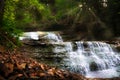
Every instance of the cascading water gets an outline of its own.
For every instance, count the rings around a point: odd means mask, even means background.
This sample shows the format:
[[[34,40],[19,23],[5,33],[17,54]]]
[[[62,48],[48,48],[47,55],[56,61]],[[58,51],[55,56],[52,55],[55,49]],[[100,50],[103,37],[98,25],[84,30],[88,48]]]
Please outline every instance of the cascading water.
[[[58,34],[53,33],[55,32],[48,32],[46,36],[43,37],[46,39],[50,39],[48,40],[52,43],[53,42],[63,42],[63,41],[60,35]]]
[[[31,39],[38,40],[39,38],[39,36],[37,32],[27,32],[22,34],[24,35],[18,38],[21,40],[27,39]]]
[[[118,52],[113,51],[112,47],[108,44],[104,42],[94,41],[85,41],[69,42],[63,42],[63,41],[62,37],[58,34],[56,34],[53,32],[46,32],[46,35],[42,38],[47,39],[48,39],[51,44],[55,45],[54,49],[53,50],[56,56],[63,57],[61,61],[62,63],[57,62],[59,63],[57,64],[61,64],[61,67],[70,71],[79,73],[85,75],[87,77],[99,77],[103,78],[118,77],[119,75],[119,74],[116,67],[120,65],[120,54],[119,56]],[[33,33],[28,36],[34,39],[38,39],[39,35],[35,36],[35,32],[34,35]],[[32,35],[33,34],[33,37]],[[63,55],[60,55],[61,54]]]
[[[97,77],[95,76],[97,75],[93,76],[93,74],[93,73],[95,74],[94,72],[101,71],[105,73],[104,71],[107,70],[107,72],[109,72],[109,69],[115,73],[111,74],[113,73],[108,73],[110,75],[104,74],[107,76],[99,76],[98,74],[98,77],[111,77],[109,76],[113,77],[114,75],[114,77],[118,76],[116,71],[113,69],[120,64],[120,57],[117,53],[113,51],[112,47],[108,44],[104,42],[94,41],[87,41],[85,42],[81,41],[77,41],[79,42],[75,42],[73,46],[73,43],[71,42],[56,42],[53,44],[57,44],[57,45],[54,49],[53,52],[59,55],[59,53],[66,53],[63,55],[67,56],[63,59],[63,66],[64,68],[74,72],[80,73],[87,76],[88,77]],[[75,45],[77,49],[75,50],[73,49],[74,47]],[[59,43],[60,46],[58,46]],[[98,72],[100,73],[102,72]],[[90,74],[91,74],[92,74],[91,76]],[[62,45],[64,46],[61,46]]]
[[[64,64],[65,68],[69,69],[69,70],[74,72],[78,72],[89,77],[95,77],[97,76],[92,76],[89,74],[94,74],[90,72],[92,72],[105,70],[110,69],[115,69],[113,68],[120,64],[120,58],[118,54],[113,51],[109,44],[102,42],[76,42],[77,48],[77,49],[73,51],[73,47],[72,43],[69,42],[68,44],[67,42],[63,44],[65,44],[65,47],[62,49],[65,49],[64,51],[64,53],[66,49],[66,53],[64,54],[67,55],[67,58],[63,59]],[[113,74],[109,73],[110,74],[112,75],[104,76],[98,76],[101,77],[109,77],[113,75],[113,76],[117,76],[116,75],[114,72]],[[58,53],[60,49],[60,53],[62,51],[61,49],[63,48],[60,48],[56,50],[53,51],[58,51],[55,53],[60,54]],[[107,75],[106,73],[105,75]]]
[[[53,33],[55,32],[41,32],[37,31],[39,32],[30,32],[22,33],[24,34],[20,37],[19,38],[20,40],[27,39],[39,40],[40,36],[43,35],[45,35],[41,38],[49,39],[50,42],[63,42],[63,41],[60,35],[58,34]]]

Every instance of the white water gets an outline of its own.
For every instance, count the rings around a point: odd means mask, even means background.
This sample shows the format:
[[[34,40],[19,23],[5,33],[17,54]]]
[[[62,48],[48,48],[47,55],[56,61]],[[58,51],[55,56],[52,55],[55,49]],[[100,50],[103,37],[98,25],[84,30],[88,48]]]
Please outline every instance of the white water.
[[[50,42],[63,42],[63,41],[60,35],[58,34],[53,33],[55,32],[42,32],[36,31],[38,32],[28,32],[22,33],[24,34],[20,37],[18,38],[21,40],[28,39],[39,40],[40,38],[49,39]],[[42,38],[41,36],[42,34]]]
[[[36,32],[27,32],[22,35],[24,36],[19,37],[20,40],[29,39],[38,40],[39,38],[39,34]]]
[[[74,42],[63,42],[63,41],[62,37],[58,34],[56,34],[52,32],[47,32],[45,36],[42,38],[47,39],[48,39],[50,43],[56,45],[56,46],[53,50],[54,54],[55,52],[57,56],[58,55],[61,53],[64,54],[62,55],[67,57],[63,58],[63,68],[67,69],[71,71],[79,73],[85,75],[86,77],[95,78],[105,78],[118,77],[119,75],[119,74],[116,69],[116,67],[120,65],[120,56],[117,52],[113,51],[112,47],[108,44],[104,42],[94,41],[85,41],[87,42],[82,41],[78,41],[73,43]],[[31,33],[27,33],[24,35],[28,37],[26,38],[30,38],[35,40],[39,40],[39,34],[34,32],[35,33],[29,32]],[[19,39],[25,39],[25,37],[23,37]]]
[[[44,36],[45,39],[50,39],[48,40],[52,43],[53,42],[63,42],[63,41],[61,37],[59,34],[55,34],[54,32],[48,32],[47,35]]]
[[[53,52],[59,55],[59,53],[64,53],[66,54],[64,55],[68,57],[63,59],[63,63],[66,69],[70,70],[71,71],[80,73],[86,76],[87,77],[93,77],[91,78],[97,77],[104,78],[117,77],[119,76],[118,72],[117,72],[115,67],[119,65],[120,63],[120,57],[117,53],[113,51],[112,47],[108,44],[104,42],[94,41],[87,41],[85,42],[81,41],[77,41],[79,42],[75,42],[73,46],[73,43],[71,42],[56,42],[53,44],[57,44],[57,45],[54,49]],[[73,48],[76,45],[77,50],[73,50]],[[95,69],[91,69],[93,68],[95,67]],[[58,46],[59,43],[60,46]]]

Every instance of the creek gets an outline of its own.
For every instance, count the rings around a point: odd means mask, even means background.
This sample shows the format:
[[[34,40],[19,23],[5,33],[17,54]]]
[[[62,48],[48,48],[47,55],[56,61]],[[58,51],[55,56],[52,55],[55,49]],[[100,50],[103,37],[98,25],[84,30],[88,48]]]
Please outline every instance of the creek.
[[[79,73],[89,78],[105,78],[120,77],[120,55],[119,53],[113,46],[102,41],[74,41],[68,42],[63,40],[61,35],[59,33],[55,32],[41,32],[37,31],[39,32],[25,32],[20,38],[20,39],[22,42],[27,41],[25,40],[31,41],[32,45],[35,44],[37,44],[37,46],[30,46],[29,49],[36,58],[37,59],[49,65],[59,67],[57,68],[68,70],[72,72]],[[41,43],[45,45],[41,46]],[[40,43],[40,47],[39,45]]]

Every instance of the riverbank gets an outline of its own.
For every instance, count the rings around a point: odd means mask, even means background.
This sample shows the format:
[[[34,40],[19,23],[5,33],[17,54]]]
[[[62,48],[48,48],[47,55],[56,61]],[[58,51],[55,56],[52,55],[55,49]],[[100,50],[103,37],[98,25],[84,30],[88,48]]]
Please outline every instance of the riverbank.
[[[54,67],[51,67],[43,63],[40,63],[33,59],[29,57],[27,57],[26,53],[22,53],[17,51],[18,52],[14,52],[10,53],[8,52],[0,53],[0,80],[22,80],[26,79],[24,80],[28,79],[27,80],[31,79],[44,80],[71,80],[69,79],[75,80],[79,80],[79,78],[83,80],[85,77],[82,76],[77,74],[71,73],[67,71],[58,69]]]
[[[50,67],[49,65],[42,63],[38,62],[35,60],[27,56],[29,55],[26,55],[30,53],[21,52],[17,50],[12,52],[8,52],[1,50],[0,51],[0,80],[25,80],[23,79],[28,80],[32,79],[35,80],[119,80],[120,78],[102,79],[104,78],[100,79],[101,78],[97,79],[96,78],[92,79],[86,78],[85,77],[79,74],[71,73],[69,71],[58,69],[55,67]]]

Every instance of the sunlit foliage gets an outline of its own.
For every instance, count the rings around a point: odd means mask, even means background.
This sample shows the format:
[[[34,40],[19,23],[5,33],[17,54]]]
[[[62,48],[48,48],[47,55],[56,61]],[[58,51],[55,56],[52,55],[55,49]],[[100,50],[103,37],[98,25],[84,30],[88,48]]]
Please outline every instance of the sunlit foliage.
[[[12,47],[11,48],[16,46],[18,44],[18,40],[17,42],[20,31],[16,29],[15,13],[16,2],[17,4],[18,0],[5,0],[7,1],[4,0],[4,10],[3,15],[0,16],[3,16],[2,21],[1,19],[2,25],[1,23],[1,28],[0,29],[1,29],[0,33],[1,31],[0,40],[1,43],[0,44],[8,47],[8,48]]]
[[[19,34],[21,31],[19,30],[24,30],[24,31],[30,28],[32,30],[34,30],[34,28],[40,29],[50,27],[55,25],[56,28],[58,28],[57,26],[63,27],[63,30],[65,26],[66,27],[71,30],[77,29],[75,30],[79,31],[79,27],[81,31],[81,28],[87,29],[88,33],[89,34],[93,35],[94,33],[94,28],[92,27],[95,27],[95,30],[100,28],[102,32],[103,30],[107,31],[109,30],[114,32],[112,34],[116,36],[119,36],[120,34],[120,30],[119,32],[120,26],[119,28],[120,22],[120,1],[118,0],[1,0],[0,6],[2,5],[5,7],[0,7],[1,12],[0,13],[0,28],[1,32],[0,39],[1,42],[6,40],[6,42],[12,41],[9,43],[15,44],[16,42],[17,41],[13,40],[13,37],[18,39]],[[102,34],[108,36],[110,36],[107,34]],[[99,26],[96,26],[96,24],[98,25],[99,23]],[[83,25],[84,23],[84,27]],[[93,29],[93,33],[92,31]]]

